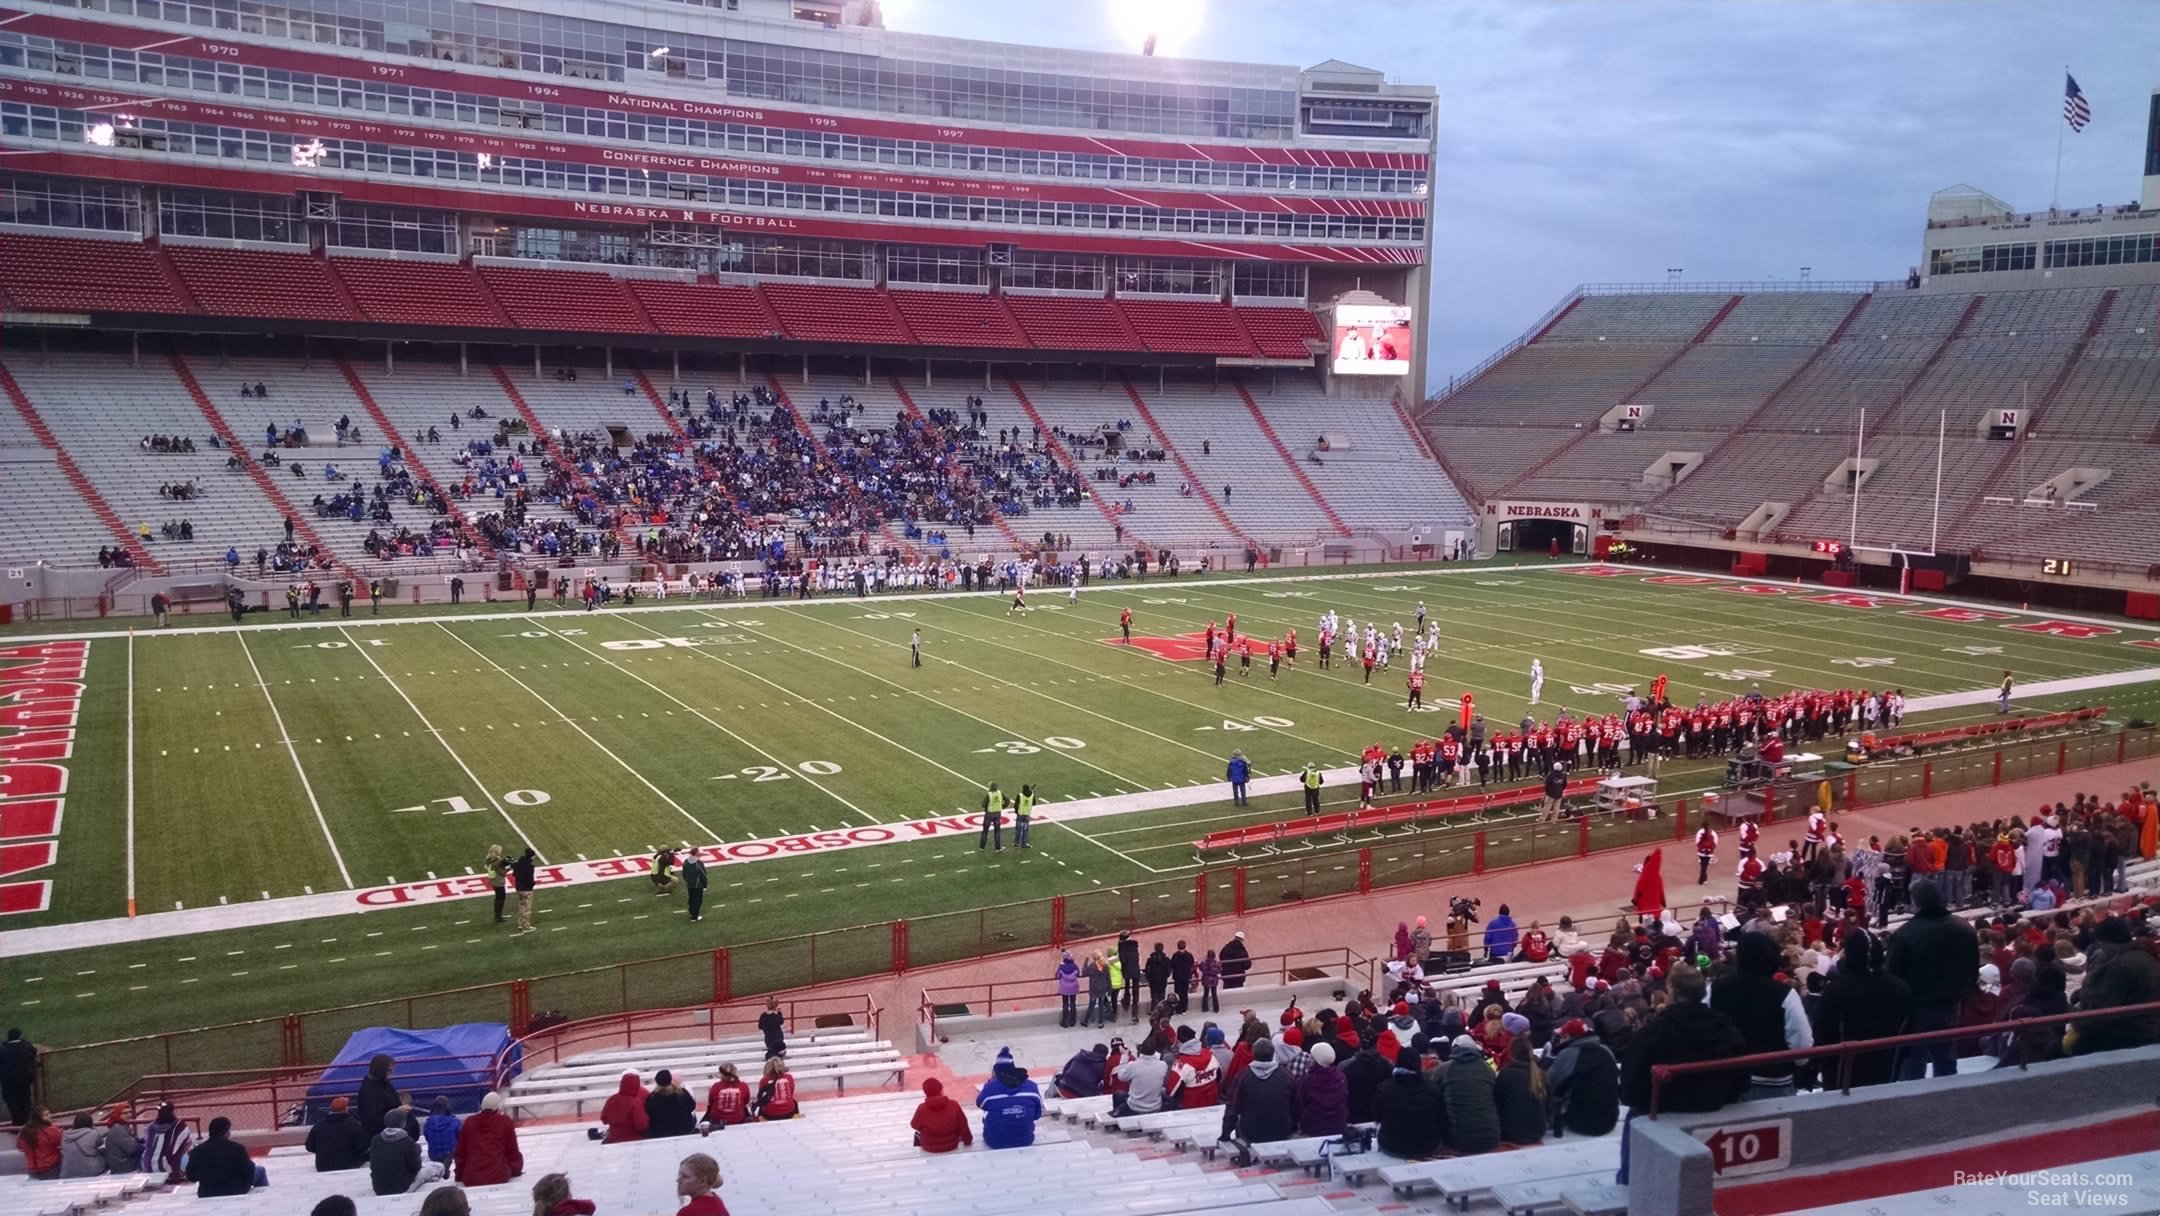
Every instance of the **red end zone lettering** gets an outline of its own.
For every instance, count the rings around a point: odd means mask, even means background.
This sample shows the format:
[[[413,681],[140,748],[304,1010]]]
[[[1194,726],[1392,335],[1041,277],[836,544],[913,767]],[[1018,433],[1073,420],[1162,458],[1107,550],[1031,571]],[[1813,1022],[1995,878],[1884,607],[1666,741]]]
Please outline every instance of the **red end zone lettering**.
[[[56,859],[58,842],[48,841],[0,845],[0,877],[13,877],[52,865]]]
[[[1771,585],[1751,583],[1725,586],[1720,588],[1721,592],[1758,596],[1780,596],[1788,594],[1787,589]]]
[[[0,765],[0,798],[50,797],[66,793],[68,785],[68,769],[58,765],[38,763]]]
[[[1964,607],[1940,607],[1926,610],[1908,609],[1901,614],[1919,618],[1958,623],[1973,623],[2011,619],[2012,614]]]
[[[1612,578],[1629,576],[1639,572],[1623,568],[1607,566],[1590,566],[1562,571],[1562,573],[1595,578]]]
[[[2121,630],[2100,625],[2050,619],[2040,621],[2019,623],[2002,626],[2003,628],[2075,639],[2087,639],[2118,634]]]
[[[2160,650],[2160,639],[2139,639],[2126,642],[2125,644],[2136,647],[2155,650]]]
[[[1705,586],[1719,584],[1725,580],[1706,576],[1681,574],[1664,574],[1647,577],[1641,581],[1647,584],[1669,586]]]
[[[42,912],[50,907],[51,885],[49,879],[28,882],[0,884],[0,916]]]
[[[0,838],[9,840],[58,836],[62,817],[63,800],[54,798],[14,803],[0,803]]]

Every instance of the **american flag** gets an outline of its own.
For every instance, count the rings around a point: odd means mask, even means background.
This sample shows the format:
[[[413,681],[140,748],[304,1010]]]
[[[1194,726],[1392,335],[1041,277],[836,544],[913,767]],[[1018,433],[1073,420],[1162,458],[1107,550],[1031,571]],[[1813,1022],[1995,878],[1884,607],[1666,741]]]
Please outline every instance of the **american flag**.
[[[2066,88],[2063,113],[2065,120],[2073,132],[2080,132],[2091,120],[2091,109],[2087,100],[2074,78],[2066,73]]]

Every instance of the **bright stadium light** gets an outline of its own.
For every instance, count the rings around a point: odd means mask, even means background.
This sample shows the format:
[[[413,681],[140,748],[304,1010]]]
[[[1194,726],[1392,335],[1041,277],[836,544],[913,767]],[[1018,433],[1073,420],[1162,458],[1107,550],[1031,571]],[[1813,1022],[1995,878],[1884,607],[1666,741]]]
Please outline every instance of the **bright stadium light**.
[[[1136,49],[1152,45],[1153,53],[1167,56],[1179,53],[1199,33],[1205,6],[1203,0],[1109,0],[1108,8],[1110,19],[1120,41]]]
[[[85,143],[101,147],[112,147],[115,141],[115,127],[110,123],[98,123],[87,126],[84,133]]]
[[[326,154],[327,148],[320,139],[312,139],[304,143],[295,144],[292,150],[292,162],[295,167],[313,168],[318,166]]]

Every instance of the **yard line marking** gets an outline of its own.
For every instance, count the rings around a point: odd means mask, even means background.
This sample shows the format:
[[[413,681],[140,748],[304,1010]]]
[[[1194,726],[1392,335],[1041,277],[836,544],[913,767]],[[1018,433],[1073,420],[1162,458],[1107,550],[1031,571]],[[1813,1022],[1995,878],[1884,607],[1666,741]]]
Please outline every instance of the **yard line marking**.
[[[758,636],[767,636],[771,640],[796,651],[831,662],[896,689],[896,695],[922,695],[887,677],[843,661],[813,648],[803,646],[772,635],[768,635],[759,630],[745,628],[745,632]],[[1001,726],[997,723],[952,704],[938,703],[941,708],[984,725],[1000,736],[1010,733],[1009,728]],[[1131,779],[1073,753],[1059,750],[1057,754],[1068,760],[1109,776],[1117,780],[1130,781]],[[894,743],[918,758],[933,764],[978,788],[986,788],[982,782],[972,780],[954,770],[927,758],[901,745]],[[835,714],[856,727],[882,739],[886,737],[843,716]],[[859,636],[873,637],[847,628],[846,632],[855,633]],[[883,641],[874,637],[872,641]],[[901,644],[894,642],[895,648]]]
[[[482,782],[450,744],[446,736],[434,727],[401,686],[396,683],[369,652],[372,648],[353,642],[348,631],[340,628],[350,646],[359,651],[364,658],[401,698],[422,725],[425,731],[433,735],[451,758],[502,817],[528,848],[532,848],[539,861],[546,863],[546,857],[538,849],[535,843],[507,812],[486,784]]]
[[[598,655],[604,664],[617,670],[653,690],[768,761],[794,771],[792,766],[786,766],[772,753],[758,746],[664,689],[603,655]],[[807,774],[798,774],[800,778],[819,791],[874,823],[884,822]],[[575,639],[565,636],[543,622],[542,627],[559,639],[589,655],[597,655]]]
[[[355,885],[329,828],[318,799],[305,772],[281,715],[248,645],[245,634],[236,635],[273,716],[274,723],[280,735],[284,737],[287,751],[346,887],[350,890]]]
[[[125,822],[125,842],[126,896],[128,915],[133,916],[136,911],[135,803],[135,757],[136,751],[134,630],[130,628],[128,636],[126,709],[127,719],[126,744]]]
[[[570,722],[574,730],[664,802],[704,832],[717,844],[723,840],[710,826],[706,825],[664,792],[640,772],[574,722]],[[538,692],[513,675],[499,663],[443,624],[441,630],[463,645],[531,695],[552,714],[562,717],[561,711]]]

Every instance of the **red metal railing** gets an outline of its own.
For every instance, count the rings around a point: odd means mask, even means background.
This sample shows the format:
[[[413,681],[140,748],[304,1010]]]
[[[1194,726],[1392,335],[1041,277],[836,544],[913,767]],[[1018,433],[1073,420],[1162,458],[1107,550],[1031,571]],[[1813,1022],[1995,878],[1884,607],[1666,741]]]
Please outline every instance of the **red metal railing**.
[[[1850,1094],[1852,1061],[1858,1056],[1926,1044],[2006,1036],[2018,1069],[2030,1067],[2022,1036],[2035,1030],[2059,1035],[2067,1027],[2129,1017],[2160,1017],[2160,1001],[2098,1010],[2076,1010],[2065,1014],[1986,1023],[1844,1043],[1801,1050],[1760,1053],[1717,1060],[1654,1066],[1650,1069],[1652,1089],[1649,1117],[1658,1118],[1663,1085],[1679,1077],[1712,1073],[1731,1074],[1773,1064],[1798,1063],[1835,1056],[1838,1061],[1838,1090]]]
[[[1011,1006],[1006,1012],[1018,1012],[1022,1004],[1047,1009],[1060,1001],[1055,980],[1029,980],[923,988],[917,1014],[935,1041],[938,1008],[961,1005],[993,1018],[1003,1004]],[[1340,979],[1351,991],[1374,988],[1379,963],[1344,946],[1250,957],[1251,968],[1242,975],[1244,985],[1285,985],[1299,978],[1291,973],[1305,970],[1324,972]],[[1198,991],[1197,975],[1192,986]]]
[[[303,1110],[308,1091],[323,1080],[328,1063],[153,1074],[137,1079],[86,1111],[97,1117],[117,1106],[125,1109],[131,1122],[138,1123],[162,1104],[171,1103],[185,1118],[200,1122],[219,1114],[231,1118],[239,1128],[270,1128],[307,1123],[320,1113]],[[412,1091],[416,1105],[426,1108],[438,1093],[473,1090],[475,1077],[495,1077],[500,1057],[489,1055],[423,1057],[401,1061],[391,1080],[397,1089]],[[336,1066],[350,1075],[349,1091],[331,1096],[355,1097],[365,1066],[363,1062]],[[55,1118],[65,1119],[76,1112],[64,1112]]]
[[[557,1010],[583,1018],[731,1002],[744,997],[1050,947],[1125,930],[1162,930],[1289,904],[1358,896],[1388,887],[1458,878],[1523,864],[1684,839],[1703,813],[1699,799],[1667,798],[1658,820],[1595,812],[1575,820],[1543,825],[1525,817],[1464,829],[1392,835],[1379,831],[1344,848],[1275,852],[1230,866],[994,907],[968,909],[441,991],[49,1050],[41,1055],[42,1100],[56,1108],[80,1106],[142,1074],[252,1068],[267,1058],[289,1068],[325,1061],[353,1030],[379,1025],[426,1026],[475,1021],[504,1021],[522,1038],[536,1011]],[[2073,729],[2041,737],[1997,735],[1970,749],[1943,749],[1906,761],[1871,763],[1830,783],[1838,810],[1908,799],[2160,755],[2160,731]],[[1791,791],[1795,800],[1812,802],[1812,792]]]
[[[519,1070],[559,1063],[586,1052],[616,1048],[634,1048],[642,1043],[707,1042],[757,1033],[757,1021],[765,1008],[763,999],[724,1006],[703,1005],[588,1018],[535,1031],[512,1042],[494,1058],[493,1071],[498,1087],[512,1079],[512,1055]],[[803,1034],[818,1028],[864,1027],[877,1039],[881,1011],[863,994],[832,997],[781,997],[778,1004],[790,1033]]]

